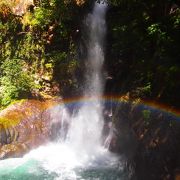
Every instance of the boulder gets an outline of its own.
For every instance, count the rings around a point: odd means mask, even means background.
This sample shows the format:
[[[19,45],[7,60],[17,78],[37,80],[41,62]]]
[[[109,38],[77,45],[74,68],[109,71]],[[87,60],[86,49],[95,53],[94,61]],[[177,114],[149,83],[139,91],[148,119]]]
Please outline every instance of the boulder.
[[[8,158],[13,157],[18,157],[23,155],[31,149],[48,142],[50,140],[52,140],[52,128],[55,127],[52,122],[50,117],[52,112],[51,109],[59,104],[61,100],[57,99],[53,99],[47,100],[42,101],[38,100],[26,100],[18,102],[8,107],[0,112],[0,159]],[[60,114],[58,114],[59,119]]]

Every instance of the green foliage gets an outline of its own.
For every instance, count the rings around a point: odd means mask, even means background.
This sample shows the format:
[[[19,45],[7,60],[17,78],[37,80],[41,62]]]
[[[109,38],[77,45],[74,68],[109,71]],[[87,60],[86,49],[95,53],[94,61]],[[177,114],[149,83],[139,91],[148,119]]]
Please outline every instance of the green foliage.
[[[23,70],[23,65],[20,59],[8,59],[4,61],[4,62],[1,66],[1,75],[2,77],[0,78],[1,90],[1,97],[0,95],[2,105],[8,105],[13,99],[17,99],[18,98],[24,94],[28,94],[33,86],[32,80],[31,78],[25,70]]]
[[[143,110],[142,113],[144,120],[147,126],[148,125],[149,125],[150,122],[151,112],[150,110]]]
[[[47,86],[51,89],[51,84],[55,84],[58,82],[62,88],[70,86],[75,82],[72,78],[74,72],[77,67],[77,63],[75,59],[76,54],[75,51],[76,47],[71,45],[73,44],[72,37],[72,32],[75,25],[77,16],[75,16],[79,10],[77,5],[74,9],[75,2],[70,0],[68,4],[64,1],[58,0],[41,0],[43,1],[36,0],[34,9],[30,9],[20,17],[12,13],[13,4],[8,4],[5,0],[0,3],[0,105],[5,106],[17,99],[23,98],[27,98],[29,94],[37,94],[45,90]]]
[[[139,97],[158,98],[164,101],[165,99],[170,103],[175,103],[175,98],[179,91],[180,83],[174,80],[180,76],[179,65],[179,60],[180,56],[179,52],[180,42],[179,30],[180,26],[179,22],[180,16],[180,5],[175,1],[163,1],[127,0],[129,1],[121,0],[109,0],[110,5],[110,10],[107,15],[108,35],[107,55],[109,60],[107,66],[111,68],[112,76],[115,77],[116,84],[120,85],[115,88],[119,88],[122,94],[133,90]]]
[[[54,79],[59,83],[62,88],[62,92],[64,91],[63,89],[69,89],[69,88],[73,89],[76,85],[76,80],[74,76],[76,69],[77,71],[78,65],[79,65],[77,60],[73,58],[75,58],[73,54],[69,55],[67,53],[63,52],[53,52],[53,54],[50,54],[52,55],[48,57],[50,63],[45,66],[51,66],[51,68],[53,68]],[[71,52],[72,54],[72,51]]]
[[[1,65],[0,79],[1,104],[5,105],[9,103],[14,99],[21,98],[24,94],[28,95],[34,88],[38,91],[43,91],[48,84],[58,83],[62,91],[77,85],[74,75],[79,65],[77,59],[76,45],[77,37],[75,30],[81,26],[83,12],[81,7],[76,6],[75,1],[71,0],[64,1],[60,0],[37,0],[34,9],[28,11],[21,17],[14,15],[11,10],[10,4],[2,2],[0,4],[0,67]],[[163,98],[173,101],[174,97],[177,93],[180,86],[179,82],[174,81],[178,78],[180,73],[179,62],[180,55],[179,54],[180,41],[179,37],[180,17],[180,9],[178,5],[173,9],[174,1],[167,1],[161,2],[153,0],[152,1],[138,0],[109,0],[108,3],[110,4],[107,15],[108,32],[107,35],[107,67],[114,78],[113,80],[118,86],[120,93],[124,93],[133,91],[137,96],[145,98]],[[82,7],[87,8],[92,5],[89,0]]]
[[[166,42],[164,41],[169,41],[172,39],[168,36],[167,32],[163,32],[161,29],[161,28],[159,24],[153,24],[147,28],[148,34],[153,37],[157,39],[157,43],[164,42],[162,41]]]
[[[33,14],[31,13],[28,14],[26,18],[27,18],[26,21],[30,26],[35,27],[42,28],[42,29],[44,28],[51,22],[52,18],[51,19],[52,14],[52,10],[40,7],[39,7],[35,9]]]
[[[142,112],[144,119],[148,120],[149,119],[150,119],[151,112],[149,111],[151,110],[143,110]]]

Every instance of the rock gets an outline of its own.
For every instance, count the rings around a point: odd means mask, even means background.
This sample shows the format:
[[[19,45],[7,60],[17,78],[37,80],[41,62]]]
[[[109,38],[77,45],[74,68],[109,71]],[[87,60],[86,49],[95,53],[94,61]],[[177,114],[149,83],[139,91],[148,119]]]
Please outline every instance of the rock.
[[[12,3],[16,4],[15,5],[12,9],[13,13],[17,15],[21,16],[27,11],[27,7],[34,4],[33,1],[34,0],[17,0],[19,1],[15,0],[15,2],[13,1]]]
[[[0,148],[0,158],[1,160],[4,159],[12,157],[20,157],[27,152],[28,152],[29,149],[28,148],[25,144],[15,143],[17,144],[8,144],[1,147],[3,148]]]
[[[134,170],[134,174],[138,180],[155,180],[160,179],[169,180],[174,179],[179,180],[179,170],[174,173],[175,169],[180,169],[180,121],[175,116],[165,112],[158,110],[150,109],[149,107],[150,116],[144,116],[144,110],[148,110],[146,105],[145,107],[131,104],[123,104],[119,106],[116,112],[116,117],[113,118],[117,134],[115,133],[110,144],[110,150],[125,156],[127,159],[127,168],[133,168],[128,171]]]
[[[0,159],[3,159],[13,157],[17,157],[21,156],[25,153],[31,149],[48,142],[51,138],[52,130],[52,124],[50,117],[52,107],[57,105],[61,100],[59,99],[51,99],[42,101],[36,100],[29,100],[21,101],[9,106],[4,110],[0,112]]]
[[[6,144],[12,143],[11,142],[11,137],[9,132],[9,128],[5,128],[6,138]]]
[[[0,144],[3,145],[7,143],[6,131],[3,125],[1,123],[0,126]]]
[[[178,169],[176,169],[175,172],[175,180],[180,180],[180,168]]]

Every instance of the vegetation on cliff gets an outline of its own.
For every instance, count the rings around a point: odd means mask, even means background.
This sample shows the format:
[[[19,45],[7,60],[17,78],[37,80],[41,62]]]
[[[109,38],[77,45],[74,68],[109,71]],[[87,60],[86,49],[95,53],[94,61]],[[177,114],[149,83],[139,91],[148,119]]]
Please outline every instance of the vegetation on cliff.
[[[27,1],[24,6],[20,8],[17,4],[24,1],[13,2],[6,0],[0,2],[0,104],[4,106],[9,104],[12,100],[47,94],[52,95],[65,92],[74,91],[78,86],[77,78],[75,76],[80,66],[79,58],[82,58],[80,52],[79,42],[84,43],[85,36],[81,32],[81,25],[85,12],[92,7],[92,1],[84,0],[75,1],[71,0],[67,1],[53,0],[33,1]],[[172,0],[168,1],[136,1],[132,0],[128,1],[122,1],[110,0],[107,18],[108,29],[106,45],[106,68],[108,75],[112,76],[112,80],[107,81],[106,92],[108,93],[125,94],[129,92],[131,96],[145,98],[156,99],[171,104],[178,107],[180,86],[178,79],[180,73],[179,58],[179,52],[180,42],[179,38],[180,16],[180,10],[178,2]],[[80,69],[83,69],[82,64]]]
[[[74,3],[76,2],[54,1],[43,0],[34,2],[35,3],[26,7],[27,9],[25,13],[21,15],[16,15],[21,13],[19,12],[13,13],[13,4],[7,3],[7,1],[2,1],[0,4],[0,66],[0,105],[8,105],[12,100],[16,99],[25,98],[45,92],[52,91],[59,92],[59,88],[61,91],[65,88],[67,89],[75,85],[73,76],[74,72],[78,65],[75,43],[76,29],[78,25],[80,7]]]
[[[155,99],[159,101],[164,102],[179,107],[179,103],[180,97],[178,92],[180,91],[180,82],[175,80],[180,77],[180,66],[179,62],[180,54],[179,55],[180,45],[179,32],[180,26],[180,7],[178,1],[168,0],[170,1],[160,1],[154,0],[150,1],[140,0],[137,1],[133,0],[128,1],[120,0],[110,0],[113,4],[109,9],[107,17],[108,21],[107,58],[107,66],[113,79],[113,82],[109,82],[108,88],[111,93],[125,93],[130,92],[130,95],[143,98]]]

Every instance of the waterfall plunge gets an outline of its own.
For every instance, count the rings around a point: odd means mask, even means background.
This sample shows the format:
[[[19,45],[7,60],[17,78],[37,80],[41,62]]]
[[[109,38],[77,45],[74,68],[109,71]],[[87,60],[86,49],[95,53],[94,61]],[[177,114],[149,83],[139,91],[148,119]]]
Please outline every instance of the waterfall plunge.
[[[116,167],[119,161],[118,158],[103,147],[102,138],[103,121],[102,106],[100,99],[103,92],[103,88],[102,69],[104,58],[103,46],[106,29],[105,16],[107,5],[104,3],[95,3],[94,8],[92,13],[88,15],[85,21],[89,35],[88,50],[88,57],[86,63],[86,78],[84,96],[90,98],[90,102],[84,102],[78,111],[74,114],[70,116],[65,107],[61,105],[52,110],[52,122],[57,122],[58,113],[61,118],[61,126],[59,139],[57,143],[51,143],[45,146],[40,147],[37,149],[33,150],[22,158],[16,160],[12,159],[5,160],[0,163],[0,170],[6,174],[16,174],[14,177],[21,177],[21,173],[19,176],[19,169],[23,168],[23,173],[34,175],[41,176],[42,168],[49,173],[47,174],[55,173],[55,179],[64,180],[70,179],[68,180],[85,179],[79,175],[81,171],[91,168],[97,169],[102,168],[108,169],[109,168]],[[66,133],[65,131],[67,123],[69,124],[68,132]]]
[[[102,68],[104,59],[103,44],[106,30],[105,15],[107,5],[100,3],[101,4],[95,3],[94,9],[92,13],[88,15],[85,21],[86,25],[88,28],[87,32],[89,32],[88,53],[86,65],[86,80],[85,85],[84,96],[87,96],[94,101],[87,104],[85,102],[77,114],[72,119],[72,123],[70,127],[68,135],[70,144],[74,147],[80,149],[84,148],[87,153],[96,151],[101,145],[101,137],[103,125],[102,106],[99,98],[102,96],[103,86],[103,82],[101,72],[102,74]]]

